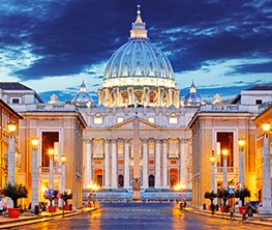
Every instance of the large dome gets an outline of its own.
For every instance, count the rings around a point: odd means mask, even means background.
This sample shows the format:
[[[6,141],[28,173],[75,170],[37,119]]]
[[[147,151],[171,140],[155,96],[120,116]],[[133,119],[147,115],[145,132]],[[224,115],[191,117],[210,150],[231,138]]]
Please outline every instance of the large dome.
[[[138,8],[136,21],[132,25],[131,35],[128,42],[122,46],[113,54],[108,63],[105,70],[103,85],[105,87],[139,85],[174,87],[175,85],[174,73],[170,62],[166,56],[161,51],[151,44],[147,36],[147,31],[144,23],[141,18],[140,11]]]
[[[180,90],[175,87],[175,82],[173,70],[171,64],[165,55],[161,51],[151,44],[147,36],[146,26],[141,17],[140,7],[138,4],[137,16],[135,22],[132,23],[132,28],[130,31],[130,37],[127,43],[122,46],[113,54],[108,63],[105,70],[103,82],[103,88],[98,90],[98,104],[109,108],[118,107],[149,107],[153,108],[158,107],[174,107],[178,108],[180,105],[180,97],[179,99]]]

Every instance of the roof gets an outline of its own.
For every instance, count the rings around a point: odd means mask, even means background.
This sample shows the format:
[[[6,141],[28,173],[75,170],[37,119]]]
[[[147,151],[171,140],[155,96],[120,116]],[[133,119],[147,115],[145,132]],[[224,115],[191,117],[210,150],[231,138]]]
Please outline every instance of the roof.
[[[19,114],[14,110],[6,103],[1,99],[0,100],[0,105],[2,106],[12,114],[19,119],[24,119],[22,118],[24,117]]]
[[[18,82],[0,82],[0,88],[4,90],[28,90],[32,91],[34,90]]]
[[[272,92],[272,84],[260,84],[256,85],[250,88],[244,90],[246,91],[250,91],[263,90],[261,91],[266,90],[271,90]]]
[[[36,91],[18,82],[0,82],[0,89],[5,90],[23,90],[30,91],[34,92],[34,94],[36,98],[39,102],[40,103],[44,103],[42,99],[40,97],[36,92]]]

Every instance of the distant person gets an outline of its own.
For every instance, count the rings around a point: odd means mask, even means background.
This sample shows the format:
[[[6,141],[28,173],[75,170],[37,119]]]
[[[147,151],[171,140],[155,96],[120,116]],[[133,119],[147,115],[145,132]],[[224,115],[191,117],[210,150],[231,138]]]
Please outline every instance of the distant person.
[[[211,203],[211,207],[212,215],[213,215],[215,210],[215,206],[214,203]]]

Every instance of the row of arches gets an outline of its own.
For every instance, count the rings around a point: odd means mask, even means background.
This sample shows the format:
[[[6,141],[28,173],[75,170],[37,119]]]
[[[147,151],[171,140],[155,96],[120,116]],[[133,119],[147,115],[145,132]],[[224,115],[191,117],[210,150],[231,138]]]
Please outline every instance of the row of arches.
[[[178,174],[178,169],[176,168],[171,168],[169,172],[170,186],[171,188],[175,186],[177,183],[179,179]],[[94,178],[97,184],[102,187],[103,185],[103,178],[102,169],[97,169],[93,172],[95,173]],[[155,176],[152,174],[148,176],[148,188],[154,188],[155,186]],[[117,182],[119,188],[124,188],[124,175],[120,174],[119,174],[117,178],[118,181]]]

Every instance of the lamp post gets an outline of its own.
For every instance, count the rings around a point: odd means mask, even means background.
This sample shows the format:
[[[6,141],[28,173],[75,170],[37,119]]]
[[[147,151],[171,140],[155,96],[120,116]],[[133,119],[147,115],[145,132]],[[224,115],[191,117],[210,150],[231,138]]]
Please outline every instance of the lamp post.
[[[48,152],[50,158],[49,167],[49,189],[53,189],[54,187],[54,172],[53,163],[54,153],[54,149],[49,149]]]
[[[267,123],[266,123],[262,125],[263,133],[264,131],[264,140],[263,163],[263,182],[262,186],[263,198],[263,206],[261,212],[264,213],[270,213],[272,212],[271,201],[271,190],[270,171],[270,143],[269,136],[271,128],[271,124]]]
[[[8,123],[9,139],[8,159],[8,183],[12,184],[10,185],[15,185],[15,146],[14,135],[16,131],[17,127],[16,124],[12,123]]]
[[[240,156],[239,163],[239,180],[242,185],[242,187],[245,187],[245,177],[244,160],[244,153],[245,139],[241,138],[238,141]]]
[[[93,205],[95,208],[96,198],[96,193],[99,189],[100,188],[99,185],[98,186],[95,182],[91,181],[91,183],[87,185],[87,188],[90,189],[90,193],[91,192],[89,196],[88,194],[89,200],[90,203],[91,199],[93,199]]]
[[[38,175],[37,158],[37,152],[39,141],[39,139],[37,138],[32,138],[31,142],[32,146],[32,193],[31,208],[34,213],[35,209],[35,205],[36,207],[38,204]]]
[[[212,154],[210,158],[211,166],[211,170],[210,185],[210,191],[212,192],[214,189],[215,185],[214,176],[215,178],[215,173],[214,169],[215,170],[214,166],[215,160],[214,150],[212,150]]]
[[[178,193],[183,193],[182,192],[186,187],[186,185],[181,182],[177,183],[174,187],[174,190]],[[183,201],[182,194],[181,195],[181,196],[180,200],[181,198],[180,209],[184,208],[183,207],[183,206],[186,207],[186,200],[184,197],[184,204]]]
[[[228,185],[228,181],[227,168],[227,161],[228,151],[227,149],[223,149],[222,151],[223,159],[223,189],[226,190],[227,190]]]
[[[65,176],[65,170],[66,172],[65,168],[65,164],[67,159],[66,155],[62,155],[61,157],[61,161],[62,165],[61,170],[62,177],[61,178],[61,191],[64,192],[65,190],[66,185],[65,184],[66,177]]]

